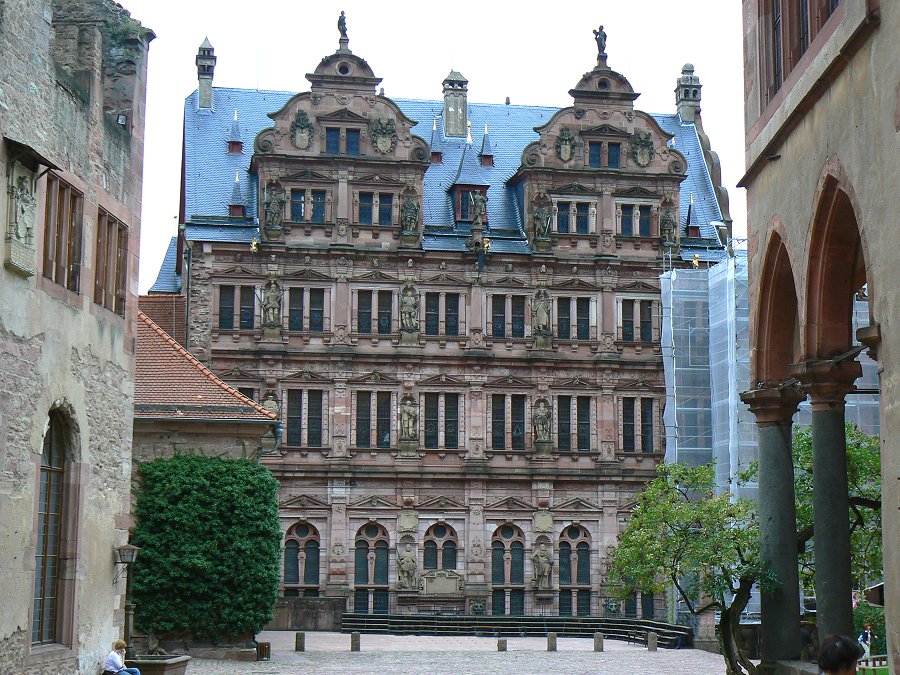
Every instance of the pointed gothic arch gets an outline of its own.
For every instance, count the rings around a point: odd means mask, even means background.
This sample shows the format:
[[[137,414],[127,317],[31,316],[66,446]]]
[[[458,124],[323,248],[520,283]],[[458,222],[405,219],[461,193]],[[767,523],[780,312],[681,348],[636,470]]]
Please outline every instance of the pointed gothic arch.
[[[799,306],[793,268],[788,251],[780,234],[773,230],[769,239],[765,257],[762,265],[759,302],[754,344],[757,351],[755,357],[755,378],[757,382],[786,380],[789,376],[790,366],[797,361],[800,345]]]

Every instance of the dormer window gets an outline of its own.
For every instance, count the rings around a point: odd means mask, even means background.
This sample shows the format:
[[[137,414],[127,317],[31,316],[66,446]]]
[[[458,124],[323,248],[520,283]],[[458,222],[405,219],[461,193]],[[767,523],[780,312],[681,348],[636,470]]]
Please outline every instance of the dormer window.
[[[228,154],[242,154],[243,149],[243,145],[242,141],[235,141],[233,140],[228,142]]]
[[[473,218],[473,199],[474,195],[479,194],[486,197],[486,188],[477,187],[479,188],[464,188],[456,190],[456,198],[455,209],[457,221],[472,222]],[[487,222],[488,216],[486,212],[483,218],[484,222]]]

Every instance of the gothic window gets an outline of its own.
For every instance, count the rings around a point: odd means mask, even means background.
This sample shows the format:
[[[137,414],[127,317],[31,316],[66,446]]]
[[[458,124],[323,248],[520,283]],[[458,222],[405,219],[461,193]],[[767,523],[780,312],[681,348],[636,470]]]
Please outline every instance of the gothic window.
[[[357,331],[361,334],[370,334],[372,331],[372,311],[373,307],[372,302],[373,292],[370,290],[359,290],[357,293]]]
[[[567,297],[559,297],[557,300],[557,310],[558,338],[566,340],[571,339],[571,298]]]
[[[309,390],[289,389],[287,393],[286,410],[287,408],[286,444],[290,446],[315,447],[321,447],[323,439],[323,390]],[[306,435],[306,443],[303,442],[304,431]],[[306,429],[304,430],[304,416],[306,423]]]
[[[309,289],[309,296],[310,302],[309,323],[310,325],[309,330],[314,333],[319,333],[324,332],[324,289]]]
[[[330,154],[335,155],[340,154],[340,128],[326,128],[326,145],[325,150],[326,154]]]
[[[304,330],[304,289],[300,288],[290,288],[288,294],[288,330],[297,332]]]
[[[284,553],[284,566],[283,581],[285,597],[317,597],[319,593],[320,571],[320,538],[317,529],[309,523],[299,522],[292,526],[288,531],[285,538]]]
[[[571,450],[572,418],[572,412],[571,407],[572,401],[572,397],[567,395],[557,397],[558,417],[557,422],[558,426],[557,441],[559,451],[567,451]]]
[[[559,542],[559,607],[560,615],[572,615],[574,608],[576,615],[589,615],[591,610],[591,595],[590,536],[584,528],[578,525],[570,525],[564,529]]]
[[[377,296],[378,300],[378,333],[382,335],[392,334],[392,305],[393,293],[390,291],[379,291]]]
[[[389,193],[379,193],[378,217],[380,225],[388,226],[393,224],[393,195]]]
[[[96,253],[95,262],[95,278],[94,301],[121,316],[125,315],[126,284],[128,252],[128,230],[123,223],[101,208],[98,209]]]
[[[83,194],[54,174],[50,173],[47,177],[44,243],[44,255],[43,276],[76,293],[80,291],[80,276],[82,252],[83,224]]]
[[[326,194],[325,190],[312,190],[312,223],[321,224],[325,222],[325,216]]]
[[[523,533],[517,526],[507,523],[497,528],[493,534],[491,548],[491,564],[492,598],[491,613],[497,615],[524,615],[525,576],[524,571],[525,550]]]
[[[356,535],[354,550],[354,613],[387,613],[389,609],[388,589],[389,549],[388,536],[384,527],[374,522],[369,522],[361,527]]]
[[[607,164],[608,168],[620,168],[620,163],[621,147],[620,143],[608,143],[608,155]]]
[[[290,217],[292,222],[303,222],[305,219],[305,189],[292,189],[290,192]]]
[[[371,225],[373,221],[374,192],[359,192],[358,217],[358,221],[360,224]]]
[[[346,129],[346,154],[349,156],[360,156],[360,129]]]
[[[423,554],[423,568],[427,570],[440,569],[455,570],[457,565],[457,535],[454,529],[445,523],[438,523],[429,527],[425,534]]]

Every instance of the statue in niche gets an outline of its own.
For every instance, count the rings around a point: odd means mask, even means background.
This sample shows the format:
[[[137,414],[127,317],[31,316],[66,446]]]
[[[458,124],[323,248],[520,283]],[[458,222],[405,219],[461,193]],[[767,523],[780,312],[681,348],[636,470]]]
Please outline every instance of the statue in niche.
[[[534,209],[532,219],[536,239],[545,239],[549,238],[551,218],[550,211],[543,204]]]
[[[343,38],[347,38],[347,25],[346,21],[345,12],[341,11],[337,24],[338,29],[341,37]]]
[[[411,590],[417,589],[417,561],[414,553],[411,544],[407,543],[398,558],[398,589]]]
[[[283,191],[279,189],[274,189],[266,195],[264,204],[265,212],[265,228],[268,230],[278,230],[282,229],[282,223],[285,200]]]
[[[599,30],[594,30],[593,33],[597,44],[598,52],[598,56],[602,56],[606,54],[605,50],[607,41],[607,35],[604,30],[604,26],[600,24]]]
[[[399,410],[400,418],[400,426],[401,440],[417,440],[418,436],[417,431],[418,408],[415,399],[410,395],[405,395],[401,401]]]
[[[420,208],[417,200],[413,197],[407,197],[404,201],[401,208],[401,219],[403,231],[417,231],[419,216],[419,212]]]
[[[407,331],[418,331],[419,327],[419,295],[413,286],[408,284],[403,289],[400,300],[400,309],[401,329]]]
[[[675,238],[675,219],[671,208],[665,208],[660,217],[660,228],[662,235],[663,242],[674,242]]]
[[[473,226],[477,225],[482,226],[484,222],[484,218],[486,214],[486,206],[488,199],[486,195],[479,192],[470,193],[471,211]]]
[[[536,590],[550,590],[550,577],[553,561],[551,553],[547,550],[546,545],[542,543],[532,556],[533,570],[532,587]]]
[[[33,182],[30,175],[21,175],[17,177],[12,197],[15,203],[13,214],[12,237],[29,244],[32,238],[36,203],[36,199],[33,193]]]
[[[281,327],[281,313],[282,291],[277,281],[271,279],[264,293],[262,305],[263,313],[263,327]]]
[[[535,334],[549,334],[550,330],[550,315],[551,307],[549,294],[545,289],[539,289],[536,294],[533,301],[532,314],[532,323]]]
[[[542,398],[537,403],[533,412],[533,420],[535,440],[541,442],[549,442],[551,439],[551,410],[546,400]]]

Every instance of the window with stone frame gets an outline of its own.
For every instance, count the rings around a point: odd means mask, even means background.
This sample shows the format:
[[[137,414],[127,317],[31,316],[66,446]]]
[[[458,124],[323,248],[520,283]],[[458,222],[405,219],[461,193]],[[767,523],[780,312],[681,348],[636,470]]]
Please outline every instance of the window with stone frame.
[[[379,335],[390,335],[393,331],[393,292],[388,290],[377,291],[377,331]]]
[[[559,542],[559,562],[558,571],[559,593],[559,614],[566,617],[575,614],[587,617],[591,612],[591,562],[590,535],[582,526],[573,524],[563,529]]]
[[[557,332],[559,339],[566,340],[571,339],[571,307],[572,297],[559,297],[556,299],[557,309]]]
[[[360,129],[346,129],[345,135],[346,149],[346,155],[351,156],[360,156],[360,137],[361,133]]]
[[[654,398],[640,398],[641,412],[641,448],[642,452],[649,453],[655,452],[654,431]]]
[[[320,569],[320,538],[318,530],[308,522],[300,522],[293,525],[285,535],[283,567],[283,597],[319,597]]]
[[[312,190],[311,193],[312,204],[311,215],[311,222],[315,224],[322,224],[326,222],[326,206],[327,194],[325,190]]]
[[[302,288],[292,287],[288,289],[288,330],[291,332],[303,332],[305,324],[304,314],[306,289]]]
[[[657,453],[656,440],[656,417],[659,411],[658,399],[654,397],[627,396],[620,399],[621,440],[621,451],[631,453],[637,452],[648,453]]]
[[[352,584],[354,589],[353,612],[362,614],[373,613],[389,613],[389,537],[383,525],[370,521],[358,529],[354,543],[354,571]]]
[[[218,329],[225,331],[238,329],[243,330],[252,330],[255,326],[256,296],[256,288],[252,286],[238,286],[222,284],[218,288]]]
[[[306,221],[306,190],[302,188],[295,188],[290,190],[290,221],[300,223]]]
[[[640,319],[640,340],[644,343],[649,343],[653,341],[652,324],[652,315],[653,303],[649,300],[641,300],[639,303]]]
[[[252,387],[236,387],[237,391],[241,394],[247,398],[251,400],[256,400],[256,389]]]
[[[602,143],[598,141],[588,142],[588,166],[592,168],[602,168]]]
[[[124,317],[125,311],[129,239],[128,229],[123,222],[114,217],[103,209],[99,207],[96,231],[94,302]]]
[[[377,203],[378,225],[389,226],[394,225],[393,220],[394,218],[393,213],[394,195],[391,193],[386,193],[382,192],[377,194],[378,205]]]
[[[650,205],[638,205],[638,232],[640,237],[651,237],[651,218],[652,210]]]
[[[620,204],[616,205],[620,214],[619,227],[619,236],[628,237],[638,236],[644,238],[648,238],[654,236],[653,219],[653,209],[651,204]]]
[[[460,433],[460,405],[462,400],[459,394],[444,392],[423,392],[424,421],[423,423],[424,447],[430,449],[458,449]]]
[[[520,616],[525,613],[524,601],[525,597],[525,540],[521,529],[510,523],[505,523],[496,528],[492,537],[491,546],[491,614]]]
[[[444,298],[445,302],[444,317],[444,325],[445,335],[450,336],[459,336],[460,316],[461,312],[460,307],[460,302],[461,296],[457,293],[447,293]]]
[[[373,210],[375,202],[375,193],[366,191],[358,193],[358,218],[357,223],[365,225],[373,225]]]
[[[309,304],[309,331],[313,333],[321,333],[325,331],[325,290],[320,288],[314,288],[308,290]]]
[[[492,394],[491,399],[491,447],[495,450],[501,450],[510,449],[523,452],[526,448],[527,424],[526,410],[528,397],[524,394]],[[509,433],[507,439],[507,429]]]
[[[52,172],[47,174],[44,231],[43,276],[75,293],[80,292],[80,276],[82,260],[83,228],[83,194]]]
[[[591,397],[587,396],[578,396],[576,399],[576,418],[577,430],[576,434],[577,444],[577,450],[588,453],[591,449]]]
[[[568,395],[561,395],[557,397],[557,447],[559,451],[570,451],[572,447],[572,396]]]
[[[391,448],[392,432],[391,426],[393,415],[394,401],[391,391],[367,391],[362,390],[354,392],[354,429],[356,446],[360,448]]]
[[[254,286],[239,286],[239,328],[242,330],[251,330],[255,328],[256,290]]]
[[[607,167],[618,169],[621,165],[621,144],[616,142],[610,142],[608,145]]]
[[[340,143],[341,129],[336,127],[326,127],[325,154],[336,155],[340,154]]]
[[[633,225],[634,213],[634,207],[630,204],[624,204],[620,206],[621,217],[620,222],[620,235],[624,237],[631,237],[634,233]]]
[[[555,229],[558,234],[575,234],[586,235],[591,233],[591,213],[594,202],[582,201],[558,201],[555,205]]]
[[[491,295],[492,320],[491,327],[492,328],[491,335],[496,338],[504,338],[506,335],[506,295]]]
[[[458,555],[458,539],[456,531],[448,524],[440,522],[429,527],[425,534],[423,546],[423,570],[434,570],[438,569],[453,570],[457,569]]]
[[[511,300],[511,338],[525,338],[525,332],[526,298],[522,295],[512,295]]]
[[[621,302],[621,339],[626,342],[632,342],[635,340],[634,321],[634,313],[635,301],[632,299],[623,299]]]
[[[323,390],[311,389],[307,390],[295,389],[288,389],[286,393],[286,415],[285,444],[289,446],[300,447],[322,447],[324,439],[323,409],[325,396]]]
[[[440,294],[435,292],[425,293],[425,334],[431,336],[439,335],[440,329]]]
[[[373,329],[373,290],[361,289],[356,292],[357,310],[356,324],[358,334],[371,334]]]
[[[582,341],[586,341],[590,339],[590,313],[591,299],[586,297],[576,298],[576,338]]]
[[[622,397],[621,402],[622,447],[622,452],[633,453],[636,451],[635,407],[636,398],[632,397]]]

